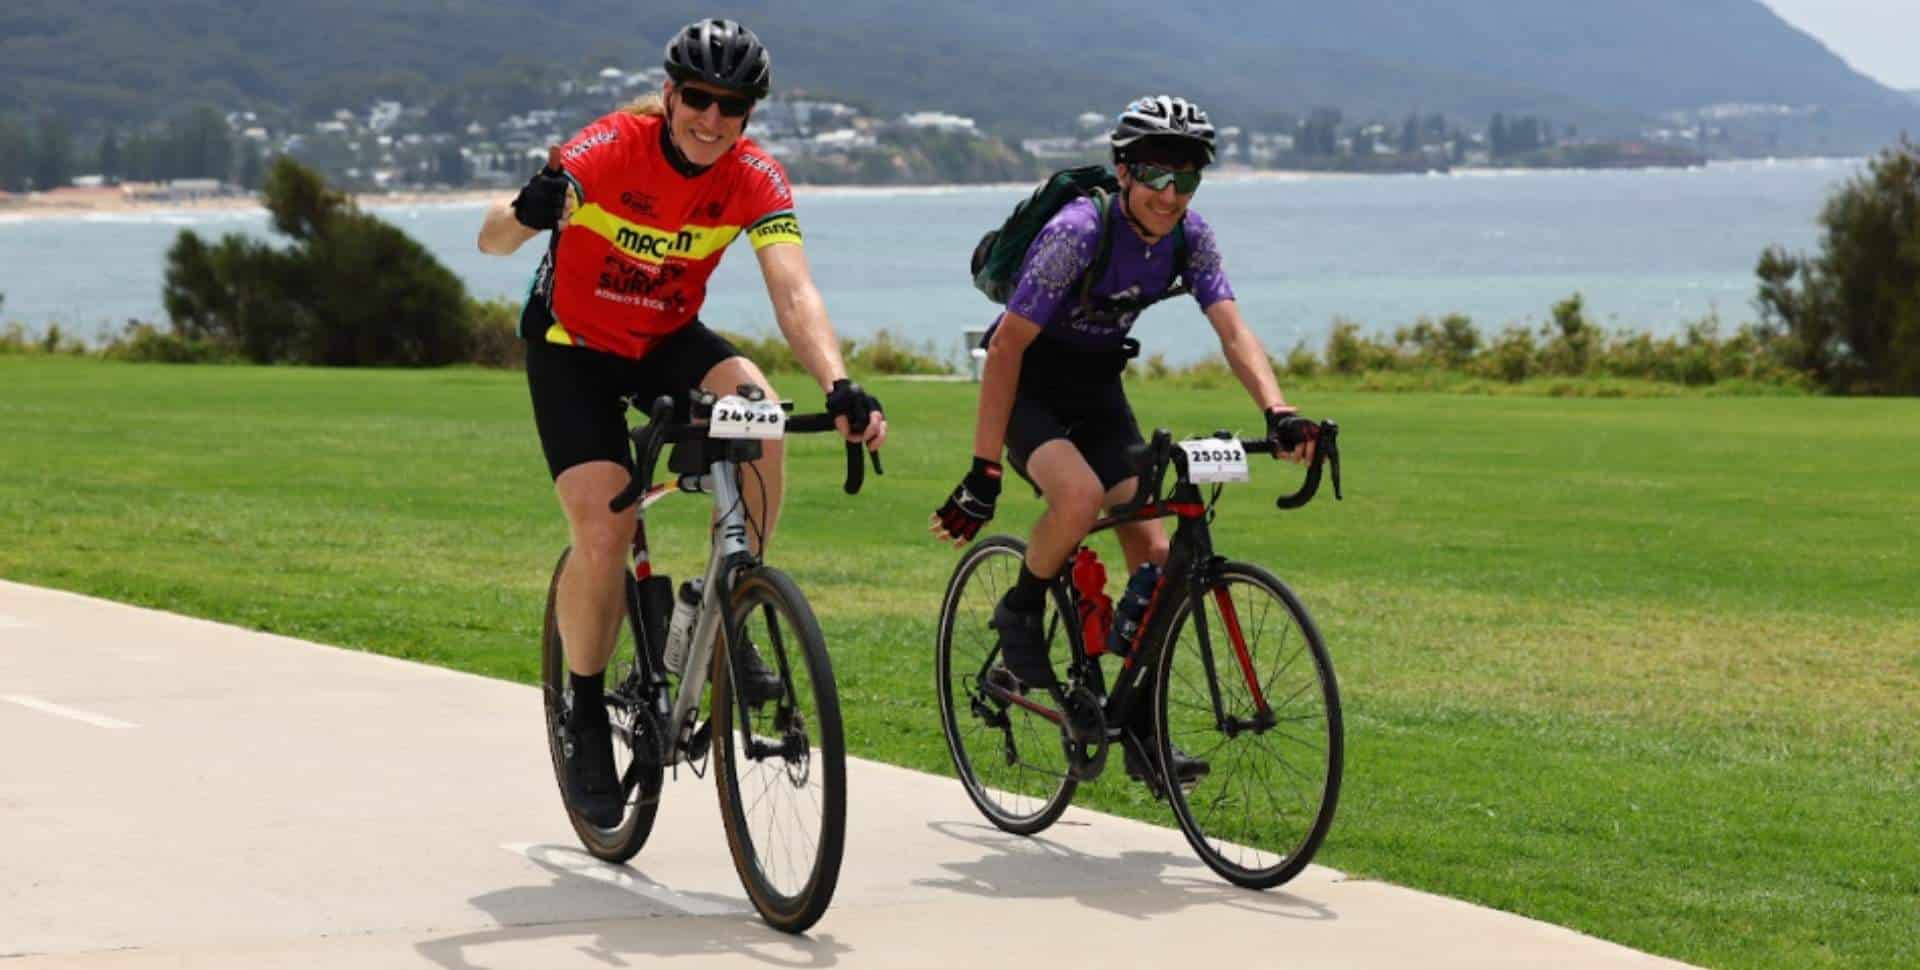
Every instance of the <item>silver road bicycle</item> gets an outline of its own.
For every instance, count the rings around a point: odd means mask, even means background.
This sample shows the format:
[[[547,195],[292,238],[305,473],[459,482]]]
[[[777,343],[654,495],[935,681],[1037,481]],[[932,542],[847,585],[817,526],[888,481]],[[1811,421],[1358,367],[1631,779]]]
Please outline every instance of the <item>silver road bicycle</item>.
[[[749,507],[741,476],[754,474],[765,442],[793,433],[835,431],[828,414],[789,415],[757,387],[743,385],[737,394],[720,397],[695,389],[684,424],[675,421],[670,396],[653,401],[645,424],[631,431],[634,478],[610,506],[618,512],[638,504],[632,543],[633,567],[625,581],[625,623],[608,669],[604,693],[625,800],[622,819],[611,827],[598,827],[570,802],[565,808],[585,850],[605,861],[624,863],[643,847],[653,828],[666,770],[686,767],[698,776],[713,767],[728,845],[737,872],[758,913],[776,930],[803,933],[825,913],[836,887],[845,840],[846,775],[844,738],[834,677],[821,630],[801,590],[787,575],[761,561],[749,540],[749,531],[763,528],[766,510]],[[709,495],[714,507],[712,541],[681,665],[669,670],[664,649],[675,596],[670,578],[652,572],[645,531],[646,509],[673,494]],[[544,701],[550,754],[565,803],[566,722],[572,705],[554,601],[564,550],[548,593],[542,644]],[[780,680],[779,696],[752,702],[742,688],[744,652],[755,651]],[[864,475],[860,445],[848,443],[846,493],[858,493]],[[670,446],[669,481],[652,482],[659,454]]]

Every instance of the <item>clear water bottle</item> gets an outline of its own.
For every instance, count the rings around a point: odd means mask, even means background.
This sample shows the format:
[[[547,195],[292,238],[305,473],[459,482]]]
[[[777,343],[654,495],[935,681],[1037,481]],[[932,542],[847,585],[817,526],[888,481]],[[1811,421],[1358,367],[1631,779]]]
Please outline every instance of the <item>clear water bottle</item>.
[[[703,595],[704,579],[697,577],[687,581],[681,585],[668,626],[664,651],[664,662],[668,671],[681,676],[686,660],[695,622]]]
[[[1150,562],[1142,565],[1129,580],[1116,607],[1109,647],[1110,652],[1123,656],[1128,653],[1160,576],[1160,567]]]

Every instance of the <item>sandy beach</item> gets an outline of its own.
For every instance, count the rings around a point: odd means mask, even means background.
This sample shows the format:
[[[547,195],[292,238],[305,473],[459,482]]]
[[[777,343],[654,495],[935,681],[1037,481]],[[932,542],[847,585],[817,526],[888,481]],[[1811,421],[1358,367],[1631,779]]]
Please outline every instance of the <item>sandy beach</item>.
[[[110,214],[235,211],[262,208],[258,196],[247,194],[167,197],[156,187],[141,187],[129,192],[127,185],[95,188],[65,187],[45,192],[0,195],[0,217],[29,218],[69,218],[77,215]],[[363,208],[415,205],[480,205],[511,194],[499,189],[465,189],[439,192],[402,192],[358,194],[354,200]]]

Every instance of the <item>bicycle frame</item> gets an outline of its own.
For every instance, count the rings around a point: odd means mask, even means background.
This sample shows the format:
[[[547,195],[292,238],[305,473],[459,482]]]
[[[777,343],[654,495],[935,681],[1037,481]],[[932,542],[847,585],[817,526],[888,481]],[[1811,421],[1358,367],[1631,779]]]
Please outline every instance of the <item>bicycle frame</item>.
[[[1177,609],[1166,608],[1184,595],[1190,610],[1217,728],[1231,737],[1243,731],[1265,732],[1277,723],[1256,671],[1232,597],[1218,582],[1225,559],[1216,554],[1210,530],[1211,505],[1187,477],[1184,459],[1174,457],[1171,434],[1157,429],[1151,445],[1138,445],[1133,456],[1140,471],[1140,488],[1134,500],[1092,524],[1088,536],[1130,523],[1173,517],[1179,519],[1162,574],[1110,690],[1106,686],[1096,657],[1088,652],[1077,629],[1069,630],[1070,670],[1079,675],[1078,686],[1090,690],[1100,704],[1108,741],[1121,737],[1137,706],[1151,694],[1151,671],[1157,669]],[[1255,717],[1246,721],[1227,716],[1220,688],[1221,672],[1205,607],[1206,592],[1212,591],[1236,668],[1255,703]],[[1331,462],[1336,498],[1341,490],[1336,423],[1302,424],[1298,440],[1317,442],[1319,446],[1301,490],[1276,502],[1283,509],[1301,507],[1317,492],[1323,462]],[[985,675],[998,656],[990,653],[978,679],[987,694],[1000,702],[1014,704],[1054,723],[1071,737],[1076,732],[1066,709],[1067,693],[1058,687],[1050,692],[1060,708],[1052,708],[993,682]],[[1272,453],[1292,447],[1271,441],[1241,441],[1246,453]],[[1068,614],[1078,616],[1080,596],[1065,571],[1059,581],[1072,608]],[[1171,496],[1157,499],[1160,483],[1170,466],[1179,472]]]
[[[1111,741],[1150,692],[1149,678],[1158,661],[1174,611],[1166,608],[1174,596],[1188,596],[1218,726],[1231,732],[1237,728],[1225,715],[1217,680],[1219,675],[1204,607],[1205,590],[1213,589],[1240,672],[1256,701],[1260,720],[1271,726],[1272,715],[1253,667],[1233,602],[1224,589],[1214,589],[1221,558],[1214,554],[1207,509],[1197,487],[1183,481],[1169,499],[1147,504],[1130,513],[1102,518],[1089,530],[1089,536],[1129,523],[1172,517],[1179,519],[1160,582],[1147,606],[1134,641],[1111,688],[1105,687],[1097,661],[1077,636],[1067,637],[1072,649],[1071,667],[1082,673],[1082,682],[1102,698]],[[989,692],[1064,727],[1069,722],[1066,714],[1022,695],[988,685]],[[1068,585],[1070,602],[1077,606],[1078,594]]]
[[[635,481],[609,505],[616,511],[637,503],[632,548],[634,583],[628,585],[627,613],[638,655],[635,673],[651,715],[669,742],[656,752],[661,767],[698,760],[703,745],[696,741],[701,694],[706,689],[714,647],[724,634],[729,657],[736,655],[735,629],[726,616],[736,575],[761,563],[747,538],[751,524],[739,479],[740,465],[761,459],[760,440],[697,438],[700,456],[707,460],[704,474],[681,474],[673,482],[646,486],[666,437],[662,437],[673,407],[671,398],[661,397],[650,407],[650,423],[629,433],[635,448]],[[670,707],[662,707],[669,684],[660,665],[662,644],[653,644],[644,627],[637,589],[653,575],[645,531],[646,510],[674,491],[711,495],[716,509],[702,595],[680,681]],[[863,477],[862,448],[849,442],[846,492],[857,494]],[[822,414],[793,417],[786,426],[791,432],[831,431],[832,416]],[[696,396],[694,411],[711,407],[713,398]],[[776,648],[776,658],[786,676],[784,653]]]

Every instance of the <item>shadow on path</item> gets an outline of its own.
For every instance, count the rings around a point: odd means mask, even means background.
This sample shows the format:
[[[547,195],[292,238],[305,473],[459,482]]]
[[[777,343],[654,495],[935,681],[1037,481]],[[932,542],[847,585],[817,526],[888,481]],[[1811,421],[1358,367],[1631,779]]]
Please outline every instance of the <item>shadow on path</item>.
[[[1086,908],[1142,920],[1196,906],[1228,906],[1283,918],[1322,921],[1338,919],[1337,914],[1323,904],[1282,890],[1254,891],[1227,884],[1190,856],[1161,851],[1124,850],[1113,856],[1087,854],[1042,836],[1018,837],[980,823],[935,821],[928,828],[946,837],[979,847],[983,853],[972,859],[941,864],[953,877],[915,880],[916,886],[1005,899],[1071,899]]]
[[[469,902],[501,923],[500,927],[416,943],[416,952],[449,970],[487,970],[524,965],[527,954],[507,945],[547,939],[583,937],[575,952],[608,967],[625,967],[655,957],[729,954],[775,967],[821,968],[834,966],[853,949],[824,933],[796,936],[769,929],[742,898],[673,890],[631,867],[607,864],[573,847],[547,844],[528,848],[525,856],[555,878],[548,886],[504,889],[475,897]],[[570,904],[616,887],[631,900],[633,913],[622,916],[542,921],[530,914],[566,912]],[[485,963],[482,950],[501,947],[503,960]]]

